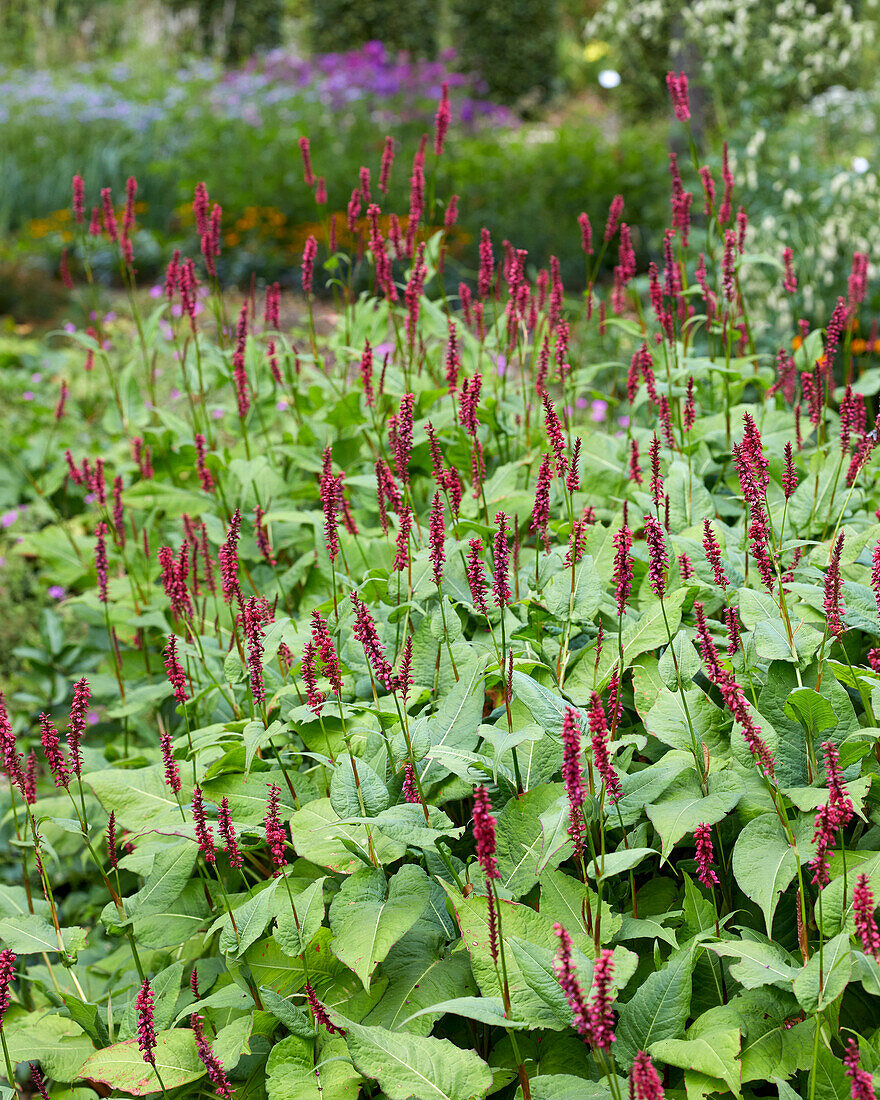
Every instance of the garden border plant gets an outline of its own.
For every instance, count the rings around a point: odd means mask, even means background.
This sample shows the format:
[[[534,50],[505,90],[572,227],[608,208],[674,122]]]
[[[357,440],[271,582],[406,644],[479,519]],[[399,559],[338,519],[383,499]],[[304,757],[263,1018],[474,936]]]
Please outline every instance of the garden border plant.
[[[105,188],[89,219],[83,180],[74,178],[73,216],[84,248],[112,246],[131,297],[131,324],[77,331],[53,420],[65,447],[22,475],[38,526],[14,545],[67,593],[62,612],[88,627],[68,714],[8,704],[0,710],[9,857],[0,889],[0,1041],[10,1089],[83,1099],[93,1093],[304,1097],[532,1098],[706,1095],[871,1098],[880,1061],[878,742],[880,527],[873,453],[880,429],[872,399],[878,374],[851,357],[854,323],[867,291],[868,258],[856,252],[850,282],[821,331],[802,325],[795,351],[765,347],[749,301],[748,221],[728,167],[718,186],[691,139],[692,166],[672,161],[672,225],[642,301],[624,198],[616,197],[601,232],[578,219],[589,289],[567,298],[555,257],[531,279],[526,253],[481,234],[477,283],[450,296],[441,277],[455,202],[435,234],[434,181],[450,121],[446,95],[412,165],[409,207],[382,226],[380,205],[393,145],[375,177],[362,167],[353,203],[366,210],[355,253],[373,288],[359,295],[344,274],[334,281],[340,324],[325,337],[314,326],[315,263],[335,253],[331,223],[306,241],[300,269],[309,322],[301,333],[281,330],[277,285],[229,319],[217,274],[223,215],[200,184],[193,205],[202,256],[170,259],[161,303],[143,315],[135,291],[135,179],[120,214]],[[677,121],[689,126],[687,79],[668,74]],[[796,256],[778,260],[785,293],[797,294]],[[319,186],[309,141],[301,143],[306,186]],[[604,254],[617,255],[612,286],[596,286]],[[97,404],[101,414],[82,432],[76,417]]]

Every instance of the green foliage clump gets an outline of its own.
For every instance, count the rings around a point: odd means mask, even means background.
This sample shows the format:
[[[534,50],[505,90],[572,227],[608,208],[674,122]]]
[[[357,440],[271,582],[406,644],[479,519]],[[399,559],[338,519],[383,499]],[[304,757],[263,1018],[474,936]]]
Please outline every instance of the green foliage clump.
[[[821,327],[801,331],[781,355],[753,280],[755,269],[775,261],[790,299],[797,268],[751,252],[731,203],[678,213],[661,269],[639,283],[628,204],[594,223],[584,259],[592,296],[566,295],[556,271],[484,234],[476,290],[449,294],[442,273],[451,239],[426,180],[424,211],[398,247],[376,219],[367,245],[330,252],[327,218],[303,244],[299,317],[277,286],[226,297],[215,273],[210,211],[200,256],[174,258],[165,290],[139,295],[132,209],[117,240],[73,229],[85,257],[109,249],[129,290],[127,311],[103,310],[86,275],[82,322],[40,341],[0,343],[5,419],[0,444],[4,545],[58,604],[16,648],[15,693],[0,705],[0,1071],[19,1092],[36,1067],[61,1097],[232,1094],[259,1100],[375,1097],[462,1100],[546,1098],[804,1097],[870,1099],[880,1048],[880,785],[880,478],[876,461],[879,367],[865,341],[867,257],[857,254],[849,283],[830,295]],[[331,275],[332,319],[316,303],[318,257]],[[700,161],[680,165],[682,188],[696,191]],[[618,257],[612,286],[597,279],[606,252]]]
[[[310,39],[313,50],[319,52],[345,52],[371,41],[379,41],[392,52],[404,50],[417,57],[432,57],[436,54],[440,19],[440,0],[412,0],[405,3],[389,3],[384,0],[363,0],[357,3],[350,0],[308,0],[308,23]]]
[[[558,68],[559,17],[556,0],[451,0],[453,36],[463,69],[479,72],[493,96],[506,103],[515,104],[527,99],[545,100],[553,90]]]

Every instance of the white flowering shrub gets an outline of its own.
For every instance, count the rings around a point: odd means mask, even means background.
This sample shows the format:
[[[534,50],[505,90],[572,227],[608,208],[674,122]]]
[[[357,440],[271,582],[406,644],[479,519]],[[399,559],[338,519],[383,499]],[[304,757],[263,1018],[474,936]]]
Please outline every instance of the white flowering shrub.
[[[828,302],[833,287],[845,284],[855,249],[876,259],[880,254],[880,163],[872,155],[872,136],[877,128],[880,93],[854,92],[835,86],[788,116],[784,123],[769,128],[759,127],[730,141],[730,164],[736,181],[734,200],[750,213],[748,252],[780,260],[783,247],[790,246],[797,257],[799,291],[794,303],[783,291],[778,270],[762,264],[752,274],[765,276],[753,290],[763,300],[762,317],[781,333],[795,329],[793,311],[820,324],[827,320]]]
[[[866,45],[874,39],[874,25],[870,18],[879,0],[808,0],[696,0],[692,3],[671,0],[607,0],[585,28],[588,37],[605,41],[618,51],[625,82],[637,97],[654,101],[667,69],[686,67],[692,80],[703,87],[709,106],[721,118],[734,123],[740,111],[752,105],[760,110],[775,110],[809,98],[833,84],[848,84],[853,80]]]

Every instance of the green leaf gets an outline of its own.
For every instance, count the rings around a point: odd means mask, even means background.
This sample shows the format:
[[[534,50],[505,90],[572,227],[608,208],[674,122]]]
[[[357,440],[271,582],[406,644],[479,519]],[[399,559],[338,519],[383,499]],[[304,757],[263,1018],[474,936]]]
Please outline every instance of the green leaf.
[[[176,901],[191,878],[199,848],[189,842],[171,844],[159,850],[154,859],[152,868],[142,888],[125,905],[129,915],[123,926],[145,916],[165,911]]]
[[[485,1096],[492,1084],[492,1073],[484,1061],[474,1052],[460,1048],[450,1041],[392,1031],[376,1026],[368,1027],[349,1020],[338,1013],[331,1013],[332,1021],[345,1030],[345,1039],[354,1065],[366,1077],[377,1081],[389,1100],[410,1100],[413,1096],[423,1100],[478,1100]]]
[[[80,1066],[94,1051],[93,1043],[80,1026],[68,1017],[49,1013],[42,1009],[22,1016],[10,1016],[4,1019],[4,1032],[13,1065],[30,1060],[39,1060],[46,1076],[56,1080],[68,1082],[77,1079]]]
[[[136,1096],[143,1096],[161,1091],[153,1067],[144,1061],[136,1039],[131,1039],[96,1052],[83,1063],[78,1075],[87,1081],[117,1089]],[[157,1032],[154,1052],[155,1064],[166,1087],[174,1088],[202,1078],[206,1071],[198,1056],[194,1034],[191,1030],[175,1029]]]
[[[61,993],[62,998],[72,1020],[82,1028],[93,1041],[96,1047],[103,1047],[109,1045],[109,1038],[105,1021],[107,1012],[98,1005],[84,1002],[74,995],[66,993]]]
[[[447,1013],[460,1016],[490,1025],[501,1026],[515,1030],[526,1029],[533,1026],[526,1021],[505,1014],[502,998],[470,996],[455,998],[429,1006],[416,1012],[403,1021],[404,1024],[427,1013],[435,1013],[438,1017]]]
[[[600,862],[598,869],[594,861],[591,861],[587,867],[587,873],[590,877],[603,880],[629,871],[650,856],[658,854],[654,848],[625,848],[615,852],[607,853]]]
[[[432,747],[458,748],[473,751],[476,747],[478,729],[482,718],[485,693],[483,679],[487,658],[482,656],[468,662],[467,666],[459,668],[459,678],[447,695],[442,699],[438,712],[429,719],[428,725]],[[424,786],[442,779],[441,765],[429,760],[421,777]]]
[[[687,1070],[692,1070],[725,1081],[733,1095],[739,1095],[741,1087],[740,1076],[741,1069],[739,1061],[741,1034],[739,1029],[726,1028],[711,1031],[695,1039],[666,1039],[653,1042],[648,1053],[658,1061]]]
[[[621,1008],[616,1031],[615,1058],[625,1069],[631,1068],[636,1054],[661,1040],[678,1038],[683,1035],[690,1008],[691,996],[691,982],[695,961],[693,949],[684,949],[673,953],[662,967],[649,975],[629,1001]]]
[[[467,954],[461,951],[439,957],[434,946],[436,939],[428,940],[415,928],[392,948],[382,965],[390,983],[381,998],[363,1021],[368,1024],[376,1024],[394,1031],[403,1030],[420,1035],[429,1035],[438,1014],[422,1014],[416,1017],[410,1014],[415,1010],[421,1010],[458,995],[469,994],[476,991]]]
[[[784,703],[784,712],[788,718],[799,723],[807,734],[815,739],[822,732],[836,728],[838,720],[829,701],[815,690],[801,686],[790,693]]]
[[[633,824],[643,817],[645,806],[657,800],[683,772],[693,767],[693,756],[689,751],[686,756],[684,753],[668,753],[655,763],[620,776],[620,780],[623,796],[617,805],[614,817],[619,812],[625,826]]]
[[[274,880],[269,886],[250,896],[230,914],[224,915],[219,944],[220,951],[232,958],[238,958],[262,935],[272,916],[272,909],[275,891],[279,880]],[[235,922],[233,926],[232,916]]]
[[[305,1012],[297,1005],[278,995],[275,991],[264,987],[260,991],[262,1001],[266,1009],[274,1015],[287,1029],[292,1035],[311,1040],[315,1035],[315,1029]]]
[[[567,1029],[572,1026],[572,1011],[553,968],[555,952],[512,936],[507,943],[525,982],[532,991],[555,1015],[560,1026]],[[588,989],[592,982],[593,963],[574,946],[571,957],[583,989]]]
[[[842,994],[848,983],[852,972],[852,958],[849,933],[841,933],[823,945],[823,952],[816,951],[794,980],[793,989],[799,1003],[806,1013],[811,1014],[824,1010]]]
[[[373,818],[389,805],[389,795],[385,784],[376,772],[366,761],[344,754],[339,757],[331,778],[330,801],[333,808],[340,818]],[[363,806],[358,797],[358,789],[354,776],[353,767],[356,767],[360,785],[360,794],[363,801]]]
[[[311,942],[323,923],[324,913],[323,886],[326,879],[322,876],[291,900],[285,890],[279,895],[276,927],[272,933],[284,953],[294,956],[301,955]]]
[[[648,817],[662,839],[662,856],[665,861],[676,843],[702,823],[715,824],[722,820],[737,805],[745,789],[739,776],[729,770],[708,775],[708,794],[704,796],[696,772],[692,771],[679,777],[661,800],[645,807]]]
[[[266,1093],[269,1100],[356,1100],[360,1092],[361,1075],[350,1065],[346,1044],[341,1037],[334,1037],[325,1043],[316,1055],[315,1044],[299,1036],[291,1036],[274,1045],[266,1065]]]
[[[558,828],[558,822],[563,815],[567,821],[567,813],[549,813],[560,801],[565,802],[564,786],[561,782],[541,785],[506,803],[497,818],[497,860],[503,888],[515,896],[522,896],[537,882],[544,867],[554,868],[570,853],[570,843],[566,828]]]
[[[430,887],[427,875],[417,864],[405,864],[391,879],[387,888],[385,876],[380,870],[364,870],[356,872],[346,880],[330,906],[330,927],[333,934],[332,949],[335,956],[355,972],[369,992],[371,975],[377,963],[384,959],[391,948],[419,919],[429,898]]]
[[[674,690],[678,685],[678,675],[672,658],[674,652],[683,685],[686,689],[694,677],[702,669],[702,661],[699,654],[690,640],[685,630],[681,630],[673,637],[672,646],[668,645],[659,658],[658,671],[666,683],[667,687]]]
[[[766,985],[774,985],[790,990],[792,980],[798,975],[798,968],[792,964],[791,957],[783,948],[771,943],[754,940],[711,942],[704,946],[719,956],[736,958],[740,961],[730,966],[730,974],[747,990],[753,989]]]
[[[598,610],[603,596],[603,585],[592,558],[586,554],[575,568],[573,586],[571,568],[565,570],[552,576],[543,591],[544,602],[551,614],[558,620],[582,622],[591,621]]]
[[[368,859],[368,841],[364,825],[344,824],[332,808],[329,798],[313,800],[291,815],[290,822],[291,839],[297,855],[331,871],[348,874],[363,866],[361,860],[346,848],[346,841],[354,845]],[[406,850],[406,843],[386,837],[373,829],[373,839],[377,856],[384,865],[402,857]]]
[[[514,669],[512,679],[515,698],[523,704],[541,728],[557,735],[561,735],[565,712],[570,705],[559,693],[544,686],[534,679],[521,671]]]
[[[174,825],[179,827],[182,821],[178,801],[165,783],[163,766],[155,765],[144,769],[108,769],[83,775],[83,782],[90,786],[106,811],[115,813],[117,826],[125,829],[136,835],[140,835],[159,825]],[[185,805],[192,795],[185,785],[180,795],[181,802]]]
[[[45,952],[54,953],[62,953],[54,926],[45,918],[35,914],[28,914],[21,917],[0,919],[0,944],[20,955],[36,954]],[[88,930],[80,927],[61,928],[61,935],[65,952],[75,952],[85,945]]]
[[[595,1081],[567,1074],[554,1073],[539,1075],[530,1079],[531,1100],[610,1100],[612,1095],[609,1087],[605,1080]],[[515,1100],[522,1100],[521,1086],[517,1091]]]
[[[811,1069],[805,1094],[816,1100],[849,1100],[851,1094],[850,1083],[842,1062],[823,1046],[819,1046],[815,1067]]]
[[[797,872],[798,861],[776,813],[768,813],[752,819],[738,835],[733,851],[732,866],[736,881],[745,894],[760,907],[765,917],[767,937],[772,936],[773,917],[780,897],[788,887]]]

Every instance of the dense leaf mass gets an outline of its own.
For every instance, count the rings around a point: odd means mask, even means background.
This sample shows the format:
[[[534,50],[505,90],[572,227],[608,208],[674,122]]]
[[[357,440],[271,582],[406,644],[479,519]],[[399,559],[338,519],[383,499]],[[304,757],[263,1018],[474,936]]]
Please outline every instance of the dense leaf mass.
[[[59,606],[43,614],[41,644],[18,649],[19,675],[0,710],[5,842],[0,900],[0,1025],[7,1076],[62,1096],[214,1092],[225,1098],[600,1098],[722,1095],[872,1097],[880,1027],[878,806],[880,530],[874,451],[877,377],[852,348],[868,268],[860,253],[823,330],[797,329],[793,349],[768,346],[766,319],[749,298],[748,224],[729,169],[717,186],[704,166],[672,166],[674,223],[642,282],[621,198],[602,227],[579,220],[590,292],[567,297],[556,258],[537,271],[528,255],[483,233],[477,278],[453,291],[443,279],[447,230],[439,231],[432,175],[444,141],[427,137],[412,164],[409,208],[385,219],[364,168],[351,204],[367,214],[351,264],[336,257],[329,221],[304,246],[303,326],[287,325],[277,286],[230,305],[214,274],[223,213],[200,185],[194,203],[200,259],[174,257],[151,302],[135,288],[135,180],[123,208],[73,187],[82,247],[115,248],[132,297],[126,318],[97,313],[46,358],[59,372],[60,399],[28,406],[30,441],[4,453],[19,502],[3,519],[13,553],[32,565]],[[319,254],[337,300],[330,327],[312,299]],[[688,123],[686,76],[672,74],[677,119]],[[611,287],[593,286],[608,250],[620,254]],[[777,262],[787,295],[796,294],[795,256]],[[309,143],[302,142],[306,186],[316,186]]]

